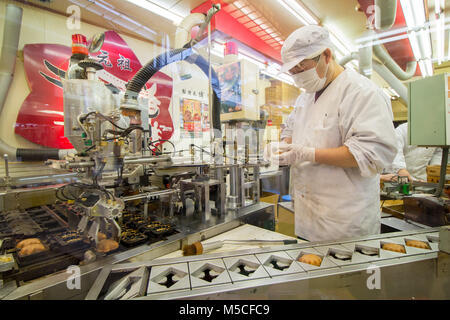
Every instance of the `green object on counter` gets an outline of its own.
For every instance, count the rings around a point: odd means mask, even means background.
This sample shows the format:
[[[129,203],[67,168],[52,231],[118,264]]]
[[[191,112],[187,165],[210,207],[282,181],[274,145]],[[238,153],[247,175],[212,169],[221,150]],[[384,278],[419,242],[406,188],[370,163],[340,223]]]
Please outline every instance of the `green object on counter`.
[[[405,184],[401,185],[401,193],[405,195],[409,195],[410,193],[410,185],[408,184]]]

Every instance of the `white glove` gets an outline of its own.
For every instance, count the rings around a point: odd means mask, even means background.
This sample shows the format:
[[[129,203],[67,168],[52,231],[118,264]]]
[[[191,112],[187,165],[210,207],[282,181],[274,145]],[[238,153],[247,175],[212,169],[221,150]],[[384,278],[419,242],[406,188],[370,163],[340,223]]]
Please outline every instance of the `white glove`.
[[[292,165],[297,164],[308,161],[311,162],[315,162],[315,148],[307,147],[302,146],[297,144],[291,144],[286,147],[279,150],[281,154],[273,156],[273,161],[278,161],[278,165]]]
[[[264,159],[267,161],[273,161],[273,157],[281,152],[286,151],[286,150],[289,145],[285,142],[272,142],[267,144],[264,150]]]

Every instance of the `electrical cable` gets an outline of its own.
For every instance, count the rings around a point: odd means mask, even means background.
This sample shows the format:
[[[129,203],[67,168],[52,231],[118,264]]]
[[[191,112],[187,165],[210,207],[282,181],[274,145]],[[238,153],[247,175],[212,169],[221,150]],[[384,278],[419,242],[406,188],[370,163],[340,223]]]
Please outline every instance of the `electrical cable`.
[[[150,141],[149,144],[149,149],[151,145],[152,146],[156,148],[158,147],[154,145],[154,144],[158,142],[167,142],[172,145],[173,149],[173,152],[167,153],[163,153],[161,148],[159,154],[168,154],[172,153],[175,157],[176,153],[176,148],[174,144],[170,141],[165,139],[158,139],[160,140]],[[162,145],[161,143],[160,145]]]
[[[115,127],[121,130],[126,130],[126,128],[123,128],[114,123],[111,119],[99,112],[95,111],[96,112],[90,112],[86,114],[86,115],[82,117],[80,116],[80,122],[83,117],[82,122],[84,122],[90,115],[95,114],[97,116],[99,116],[107,121]]]

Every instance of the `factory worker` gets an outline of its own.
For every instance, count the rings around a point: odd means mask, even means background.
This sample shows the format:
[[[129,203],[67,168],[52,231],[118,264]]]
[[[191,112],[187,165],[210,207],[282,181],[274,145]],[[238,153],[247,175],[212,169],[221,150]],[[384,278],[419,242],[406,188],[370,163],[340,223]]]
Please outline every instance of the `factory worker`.
[[[295,232],[297,236],[311,241],[334,240],[376,234],[380,232],[379,181],[379,173],[392,162],[396,154],[395,130],[392,123],[393,117],[390,101],[374,83],[351,69],[345,69],[334,60],[333,53],[328,31],[320,26],[311,25],[303,27],[293,32],[285,41],[281,51],[283,63],[281,72],[289,71],[297,86],[306,90],[303,104],[296,106],[294,125],[292,133],[292,144],[281,146],[272,159],[280,164],[290,165],[293,184],[291,188],[294,197],[295,219]]]
[[[382,181],[389,181],[398,177],[396,176],[407,176],[410,182],[416,180],[427,181],[426,167],[429,165],[441,165],[442,149],[433,147],[421,147],[409,145],[407,137],[408,133],[408,122],[400,125],[395,129],[397,140],[397,147],[398,149],[397,154],[392,164],[388,170],[389,174],[380,176]]]

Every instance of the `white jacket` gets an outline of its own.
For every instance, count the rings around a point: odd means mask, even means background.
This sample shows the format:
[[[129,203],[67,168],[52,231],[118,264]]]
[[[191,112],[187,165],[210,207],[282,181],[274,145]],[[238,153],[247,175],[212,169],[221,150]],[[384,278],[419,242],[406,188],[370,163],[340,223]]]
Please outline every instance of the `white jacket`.
[[[411,145],[408,145],[408,124],[404,123],[396,128],[396,132],[398,147],[398,151],[392,165],[392,173],[397,173],[401,169],[405,169],[410,173],[413,178],[426,181],[427,180],[426,167],[429,165],[441,165],[442,149],[433,147],[419,147]]]
[[[295,234],[310,241],[334,240],[376,234],[380,232],[379,181],[379,173],[388,165],[392,163],[397,151],[390,99],[373,82],[350,69],[346,69],[335,79],[315,102],[315,94],[302,94],[306,97],[304,106],[297,106],[293,132],[293,143],[316,148],[335,148],[346,145],[358,163],[358,168],[345,168],[317,163],[305,162],[291,166],[295,212]]]
[[[296,110],[297,110],[297,106],[304,106],[305,102],[305,99],[306,95],[302,94],[296,99],[294,110],[289,114],[284,127],[281,132],[280,139],[281,141],[285,138],[287,138],[292,137],[295,120]]]

